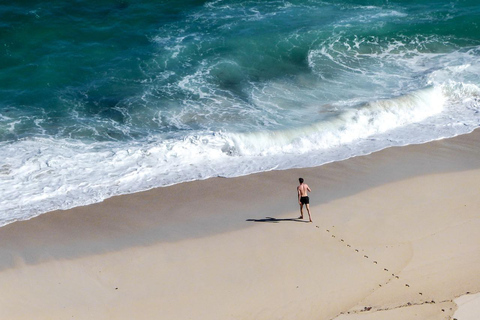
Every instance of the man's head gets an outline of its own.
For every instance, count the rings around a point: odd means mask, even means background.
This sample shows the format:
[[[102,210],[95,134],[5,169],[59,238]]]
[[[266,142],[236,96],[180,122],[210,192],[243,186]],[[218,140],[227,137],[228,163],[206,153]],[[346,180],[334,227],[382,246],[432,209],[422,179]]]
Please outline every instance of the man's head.
[[[299,180],[300,184],[304,183],[304,179],[303,178],[299,178]]]

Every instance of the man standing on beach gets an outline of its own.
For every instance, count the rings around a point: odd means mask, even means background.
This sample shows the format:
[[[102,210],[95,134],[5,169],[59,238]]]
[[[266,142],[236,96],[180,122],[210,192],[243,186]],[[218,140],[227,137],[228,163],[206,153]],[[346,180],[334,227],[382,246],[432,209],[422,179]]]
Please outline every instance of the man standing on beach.
[[[309,221],[312,222],[309,205],[309,200],[308,193],[306,192],[311,192],[311,190],[308,185],[304,183],[304,179],[303,178],[299,178],[299,183],[301,184],[297,187],[299,206],[300,204],[300,211],[301,215],[298,219],[303,219],[303,205],[305,205],[307,212],[309,216]]]

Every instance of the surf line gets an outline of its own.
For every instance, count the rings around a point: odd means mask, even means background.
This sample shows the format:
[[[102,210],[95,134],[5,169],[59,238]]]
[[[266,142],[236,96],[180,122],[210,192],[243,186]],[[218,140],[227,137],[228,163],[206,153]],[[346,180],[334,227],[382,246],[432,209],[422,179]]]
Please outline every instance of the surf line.
[[[365,250],[352,245],[347,241],[341,237],[337,237],[334,231],[335,226],[333,226],[329,229],[324,230],[331,235],[331,238],[340,243],[349,250],[353,250],[356,254],[363,254]],[[388,281],[378,285],[380,289],[383,286],[387,285],[394,280],[401,280],[400,276],[394,272],[392,273],[391,269],[381,266],[377,260],[373,260],[370,255],[364,253],[363,258],[371,260],[373,265],[375,265],[380,268],[383,267],[383,271],[391,274],[391,275]],[[386,309],[374,308],[370,306],[365,306],[363,309],[344,312],[342,312],[332,320],[340,315],[345,314],[354,314],[366,312],[371,311],[381,311],[392,310],[390,309]],[[407,302],[405,305],[401,305],[391,309],[402,307],[406,307],[415,305],[432,304],[436,304],[437,302],[435,300],[425,301],[421,301],[418,303]],[[409,283],[405,283],[403,287],[407,290],[413,290]],[[438,302],[441,303],[454,302],[451,300],[447,300]],[[423,292],[418,292],[419,296],[423,296]],[[447,312],[443,307],[440,311]],[[321,229],[317,224],[316,228]],[[449,309],[452,311],[452,308]]]

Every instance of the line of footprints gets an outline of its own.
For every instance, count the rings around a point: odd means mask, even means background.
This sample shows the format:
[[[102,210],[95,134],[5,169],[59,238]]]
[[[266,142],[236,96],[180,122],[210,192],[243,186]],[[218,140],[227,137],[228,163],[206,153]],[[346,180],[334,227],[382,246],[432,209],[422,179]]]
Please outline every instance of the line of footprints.
[[[353,249],[351,245],[347,243],[346,243],[344,239],[343,239],[338,240],[338,241],[345,244],[347,248],[352,248],[356,253],[360,253],[360,249]],[[400,279],[400,277],[394,273],[391,273],[392,277],[390,280],[385,283],[385,285],[389,283],[392,279]],[[330,233],[332,238],[336,238],[336,237],[329,229],[324,230],[329,233]],[[369,311],[373,308],[371,307],[366,307],[361,311]],[[424,303],[434,304],[437,303],[433,300],[431,301],[425,301]],[[408,283],[404,283],[406,288],[410,288],[410,286]],[[388,268],[384,268],[382,269],[386,272],[390,272]],[[370,259],[368,255],[364,255],[363,257],[367,259]],[[373,264],[378,265],[377,261],[373,260]],[[421,297],[423,294],[422,292],[418,292],[418,293]],[[442,312],[445,312],[445,309],[441,309]],[[379,284],[379,287],[382,287],[382,284]],[[411,305],[410,301],[407,305]],[[316,226],[316,228],[321,228],[318,226]]]

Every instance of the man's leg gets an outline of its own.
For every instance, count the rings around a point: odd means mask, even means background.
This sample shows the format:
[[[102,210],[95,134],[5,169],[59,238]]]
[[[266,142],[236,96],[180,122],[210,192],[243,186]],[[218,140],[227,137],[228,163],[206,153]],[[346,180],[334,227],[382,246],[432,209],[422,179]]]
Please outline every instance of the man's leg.
[[[308,213],[310,223],[311,222],[313,222],[311,216],[310,211],[309,204],[306,204],[307,213]],[[303,214],[302,215],[303,217]]]
[[[303,204],[304,203],[300,204],[300,209],[301,217],[300,215],[299,219],[303,219]]]

